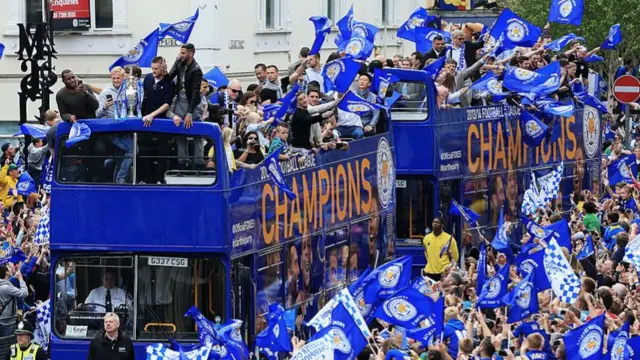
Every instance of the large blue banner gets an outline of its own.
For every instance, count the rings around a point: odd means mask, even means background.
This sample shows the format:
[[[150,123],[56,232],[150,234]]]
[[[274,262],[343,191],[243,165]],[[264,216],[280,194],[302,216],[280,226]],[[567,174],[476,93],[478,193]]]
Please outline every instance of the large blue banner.
[[[455,178],[480,175],[530,167],[535,167],[563,162],[576,162],[596,158],[600,145],[600,115],[593,107],[577,107],[572,117],[556,117],[561,135],[553,142],[551,136],[546,136],[538,147],[530,147],[525,143],[522,127],[518,124],[520,111],[517,107],[489,106],[453,110],[441,112],[437,132],[439,147],[438,165],[440,172],[440,178]]]

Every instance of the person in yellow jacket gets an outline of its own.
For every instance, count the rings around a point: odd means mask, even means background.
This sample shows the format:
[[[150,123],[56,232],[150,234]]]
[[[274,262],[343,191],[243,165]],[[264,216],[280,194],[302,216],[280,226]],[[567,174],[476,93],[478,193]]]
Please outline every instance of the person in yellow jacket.
[[[33,334],[33,326],[28,321],[24,320],[17,325],[15,332],[17,340],[16,344],[11,345],[11,351],[6,360],[46,360],[47,358],[46,352],[37,344],[32,342]]]
[[[22,201],[22,197],[18,194],[16,185],[17,185],[19,174],[18,166],[14,164],[9,164],[10,160],[8,158],[4,165],[0,170],[0,199],[3,203],[4,209],[10,209],[16,201]]]
[[[451,264],[458,261],[459,256],[456,239],[451,235],[443,231],[444,221],[439,217],[435,217],[432,222],[432,232],[424,237],[423,242],[427,264],[423,270],[423,275],[427,276],[436,281],[441,280],[442,275]]]

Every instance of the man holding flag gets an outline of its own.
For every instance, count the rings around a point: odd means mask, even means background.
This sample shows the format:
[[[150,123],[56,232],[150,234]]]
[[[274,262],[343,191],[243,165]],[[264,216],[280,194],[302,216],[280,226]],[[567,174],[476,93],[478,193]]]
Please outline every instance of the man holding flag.
[[[423,240],[423,245],[425,248],[425,255],[427,262],[422,275],[427,276],[436,281],[441,280],[442,275],[451,264],[458,261],[459,255],[456,240],[449,234],[443,231],[444,222],[441,217],[434,217],[432,224],[432,232],[425,236]]]

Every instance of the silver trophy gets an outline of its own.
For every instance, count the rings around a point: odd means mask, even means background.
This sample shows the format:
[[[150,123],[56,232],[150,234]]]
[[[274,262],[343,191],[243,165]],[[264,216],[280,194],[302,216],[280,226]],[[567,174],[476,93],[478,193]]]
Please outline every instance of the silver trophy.
[[[139,101],[138,96],[137,83],[134,76],[129,76],[128,78],[126,91],[125,92],[128,108],[128,117],[130,118],[140,116],[136,113],[137,111],[137,105]]]

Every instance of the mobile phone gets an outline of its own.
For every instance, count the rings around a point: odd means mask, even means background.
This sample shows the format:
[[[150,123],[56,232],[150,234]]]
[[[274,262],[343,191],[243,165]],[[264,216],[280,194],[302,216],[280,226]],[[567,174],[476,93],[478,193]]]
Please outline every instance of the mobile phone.
[[[111,94],[107,94],[106,97],[106,98],[108,101],[112,101],[113,98]]]

